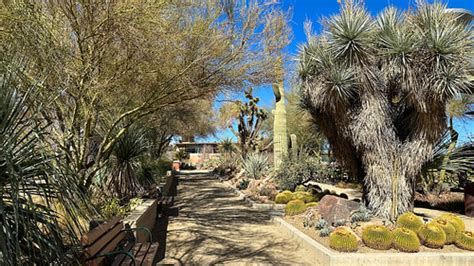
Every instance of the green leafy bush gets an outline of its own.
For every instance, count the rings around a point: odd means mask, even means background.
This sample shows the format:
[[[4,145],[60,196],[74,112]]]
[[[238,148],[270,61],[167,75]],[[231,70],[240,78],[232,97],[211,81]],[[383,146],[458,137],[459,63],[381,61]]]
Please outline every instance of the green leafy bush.
[[[329,239],[329,245],[332,249],[343,252],[352,252],[357,251],[358,247],[358,241],[356,236],[350,231],[345,228],[341,227],[337,228],[330,234]]]
[[[297,199],[295,200],[293,200],[289,201],[285,207],[285,214],[290,216],[295,215],[302,213],[306,210],[306,206],[304,202],[304,201]]]
[[[399,216],[396,223],[398,227],[401,227],[409,229],[415,232],[419,232],[418,231],[423,225],[424,224],[421,218],[410,212],[407,212]]]
[[[432,248],[442,248],[446,242],[446,235],[443,229],[435,224],[433,223],[429,223],[425,225],[419,230],[418,235],[422,243],[426,246]]]
[[[365,245],[373,249],[382,250],[387,250],[391,248],[393,240],[393,235],[391,231],[384,226],[378,225],[369,225],[364,228],[362,232],[362,239]]]
[[[403,252],[418,252],[421,244],[417,235],[415,232],[409,229],[401,227],[397,228],[393,231],[393,247]]]
[[[253,179],[259,179],[268,173],[269,166],[268,162],[268,158],[266,154],[260,153],[255,152],[255,153],[248,154],[246,158],[242,161],[242,167],[246,176]]]

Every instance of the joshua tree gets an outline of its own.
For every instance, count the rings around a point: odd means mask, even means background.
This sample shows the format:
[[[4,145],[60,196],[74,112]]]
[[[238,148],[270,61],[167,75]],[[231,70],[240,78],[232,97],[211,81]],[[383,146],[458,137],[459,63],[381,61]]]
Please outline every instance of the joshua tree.
[[[474,44],[472,30],[459,20],[457,12],[446,12],[446,7],[440,3],[430,4],[419,2],[416,9],[402,13],[391,7],[386,9],[375,20],[358,1],[346,1],[339,14],[325,20],[323,34],[319,37],[308,35],[308,43],[301,49],[299,73],[301,80],[302,103],[328,138],[335,156],[350,172],[363,180],[366,204],[379,216],[393,219],[400,214],[413,208],[415,183],[423,163],[431,158],[434,146],[446,130],[446,105],[449,100],[463,93],[470,93],[472,82],[469,78],[469,59]]]

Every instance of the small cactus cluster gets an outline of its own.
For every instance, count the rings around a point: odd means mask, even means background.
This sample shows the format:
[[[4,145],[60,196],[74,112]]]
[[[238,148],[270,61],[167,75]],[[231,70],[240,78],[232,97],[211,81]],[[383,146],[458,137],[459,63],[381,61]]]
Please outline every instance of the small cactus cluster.
[[[432,248],[442,248],[446,242],[446,235],[444,230],[439,226],[433,223],[429,223],[425,225],[419,230],[418,235],[422,243],[426,246]]]
[[[328,226],[323,228],[319,231],[319,236],[322,237],[328,237],[332,232],[332,231],[331,227]]]
[[[417,232],[424,224],[421,218],[410,212],[406,212],[398,217],[396,224],[399,227],[408,229],[412,231]]]
[[[290,216],[300,214],[304,212],[305,212],[306,208],[307,208],[304,201],[297,199],[289,201],[285,207],[285,214]]]
[[[320,230],[329,226],[328,222],[324,219],[319,219],[315,224],[315,228],[316,230]]]
[[[309,192],[297,191],[292,194],[292,200],[298,199],[304,201],[305,203],[314,202],[316,201],[316,198]]]
[[[332,249],[343,252],[353,252],[358,250],[358,240],[354,233],[343,227],[339,227],[334,230],[329,236],[329,245]]]
[[[378,225],[369,225],[363,229],[362,234],[362,239],[365,245],[370,248],[380,250],[387,250],[391,248],[393,240],[393,234],[389,229],[384,226]]]
[[[291,191],[285,190],[285,191],[278,193],[275,197],[275,202],[279,204],[286,204],[292,199],[293,193]]]
[[[361,205],[361,207],[355,212],[351,215],[351,222],[360,222],[371,221],[369,220],[373,217],[372,216],[369,210],[363,205]]]
[[[398,227],[400,228],[396,228],[393,232],[393,244],[394,248],[403,252],[418,252],[420,248],[420,242],[418,237],[416,233],[413,231],[409,229],[402,227]]]
[[[347,220],[343,219],[338,219],[340,220],[336,220],[334,223],[335,228],[336,227],[343,226],[347,224]]]
[[[458,233],[455,241],[455,245],[460,248],[465,250],[474,251],[474,232],[464,231]]]

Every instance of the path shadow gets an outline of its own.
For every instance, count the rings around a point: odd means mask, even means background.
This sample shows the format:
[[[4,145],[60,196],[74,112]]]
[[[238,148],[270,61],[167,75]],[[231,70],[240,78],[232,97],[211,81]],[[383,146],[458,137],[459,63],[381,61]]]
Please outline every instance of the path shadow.
[[[249,208],[243,200],[238,198],[232,190],[219,185],[213,175],[204,174],[190,174],[180,175],[180,184],[176,204],[179,209],[179,216],[170,218],[170,222],[187,226],[167,230],[168,235],[186,235],[186,239],[168,243],[167,258],[172,258],[174,262],[181,265],[200,264],[200,258],[196,258],[196,249],[204,245],[210,246],[206,251],[206,257],[214,258],[210,262],[206,261],[206,264],[218,264],[228,262],[237,262],[251,259],[252,263],[275,264],[282,264],[281,257],[277,257],[270,250],[285,250],[286,241],[273,239],[272,233],[266,232],[246,231],[246,227],[271,225],[270,214],[264,211]],[[268,239],[258,245],[249,245],[259,239]],[[285,261],[291,264],[297,264],[289,262],[287,258]],[[164,242],[166,243],[166,233]]]

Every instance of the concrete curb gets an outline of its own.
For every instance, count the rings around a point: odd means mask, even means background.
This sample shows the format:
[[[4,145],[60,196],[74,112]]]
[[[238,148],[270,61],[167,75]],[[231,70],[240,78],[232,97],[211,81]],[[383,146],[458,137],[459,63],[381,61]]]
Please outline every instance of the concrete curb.
[[[392,266],[397,266],[401,265],[408,266],[433,266],[437,265],[448,266],[465,266],[474,265],[474,252],[463,252],[441,253],[434,252],[412,253],[343,253],[332,250],[319,243],[279,217],[273,217],[272,221],[283,229],[292,238],[302,245],[314,251],[316,255],[315,259],[315,263],[319,265],[336,266],[345,266],[349,265],[354,266],[379,266],[383,265]]]

